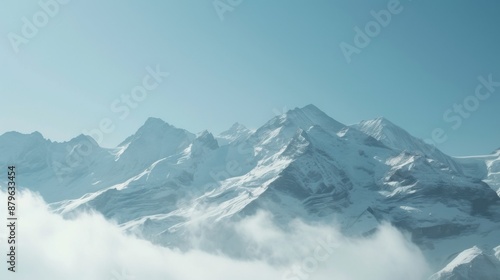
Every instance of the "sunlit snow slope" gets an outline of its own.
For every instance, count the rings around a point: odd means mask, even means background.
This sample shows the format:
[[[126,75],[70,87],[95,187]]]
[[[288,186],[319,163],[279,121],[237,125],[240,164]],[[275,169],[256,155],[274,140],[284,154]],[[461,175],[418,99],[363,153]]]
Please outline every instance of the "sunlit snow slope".
[[[495,193],[499,188],[499,151],[489,156],[453,158],[430,146],[389,121],[381,118],[347,126],[334,120],[311,104],[275,117],[256,130],[250,130],[238,123],[216,137],[207,131],[195,134],[168,124],[159,119],[150,118],[139,130],[114,149],[101,148],[92,138],[82,135],[64,143],[51,142],[38,133],[28,135],[12,132],[0,136],[0,169],[12,163],[18,167],[20,186],[37,191],[50,203],[55,212],[67,215],[79,210],[92,209],[115,221],[125,230],[162,245],[185,249],[184,234],[191,225],[203,222],[213,224],[212,236],[225,239],[224,225],[227,220],[238,220],[264,209],[274,214],[275,222],[283,227],[296,218],[315,223],[339,223],[345,233],[351,235],[371,235],[381,222],[388,222],[411,235],[414,243],[418,244],[438,272],[433,279],[463,279],[445,277],[461,274],[467,261],[478,263],[478,267],[490,267],[476,248],[483,248],[487,252],[500,245],[500,197]],[[222,253],[228,249],[221,245]]]

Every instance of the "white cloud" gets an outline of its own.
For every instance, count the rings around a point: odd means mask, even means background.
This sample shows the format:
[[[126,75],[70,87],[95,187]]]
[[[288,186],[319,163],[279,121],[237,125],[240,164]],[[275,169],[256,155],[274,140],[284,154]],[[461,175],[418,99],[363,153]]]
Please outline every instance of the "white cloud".
[[[423,279],[427,274],[427,266],[420,251],[405,239],[403,235],[390,226],[382,226],[378,233],[369,238],[348,238],[341,235],[333,226],[312,226],[296,220],[283,230],[271,222],[272,218],[268,213],[261,213],[234,224],[227,226],[228,234],[234,235],[229,239],[225,235],[220,241],[226,240],[236,251],[245,249],[251,260],[238,259],[219,253],[208,253],[198,249],[182,252],[158,246],[121,232],[117,226],[96,214],[83,213],[71,219],[65,219],[58,215],[50,212],[43,200],[29,192],[21,192],[17,197],[19,217],[17,237],[18,241],[18,261],[16,274],[8,272],[4,263],[0,271],[0,279],[34,279],[45,280],[72,279],[95,280],[168,279],[191,280],[256,279],[270,280],[283,279],[354,279],[396,279]],[[7,252],[6,231],[0,231],[0,252]],[[196,241],[223,245],[205,235]],[[1,207],[0,217],[6,217],[5,207]],[[6,195],[1,191],[0,200],[6,202]],[[299,273],[291,272],[294,266],[300,267]],[[198,225],[198,230],[203,230],[203,226]]]

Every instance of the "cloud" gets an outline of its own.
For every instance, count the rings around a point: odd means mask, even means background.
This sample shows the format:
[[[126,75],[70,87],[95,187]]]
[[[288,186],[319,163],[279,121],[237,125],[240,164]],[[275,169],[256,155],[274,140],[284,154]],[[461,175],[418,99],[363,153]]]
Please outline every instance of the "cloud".
[[[102,280],[160,279],[164,280],[267,279],[271,280],[282,279],[354,279],[410,279],[421,280],[428,274],[428,267],[420,251],[399,232],[389,225],[382,225],[377,233],[368,238],[349,238],[342,235],[336,228],[326,225],[309,225],[297,220],[283,228],[276,225],[270,213],[260,212],[253,216],[227,225],[223,228],[227,235],[218,239],[209,234],[213,229],[199,224],[195,230],[208,233],[192,240],[192,249],[184,251],[158,246],[122,232],[117,225],[94,213],[81,213],[70,219],[66,219],[57,214],[51,213],[46,203],[37,195],[26,191],[18,193],[17,256],[17,273],[8,272],[4,264],[0,271],[0,279],[23,279],[55,280],[62,279]],[[0,252],[7,252],[6,231],[0,231]],[[6,217],[6,207],[1,207],[0,217]],[[0,201],[6,202],[6,194],[0,191]],[[240,254],[222,253],[232,249]],[[212,244],[207,247],[199,246],[203,244]],[[226,247],[218,251],[217,246]]]

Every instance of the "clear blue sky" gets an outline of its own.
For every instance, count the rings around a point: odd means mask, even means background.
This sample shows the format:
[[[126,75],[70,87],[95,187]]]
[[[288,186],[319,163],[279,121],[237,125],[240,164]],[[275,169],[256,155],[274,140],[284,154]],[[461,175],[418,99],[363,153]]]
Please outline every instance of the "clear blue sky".
[[[86,130],[98,127],[102,118],[109,118],[115,126],[113,132],[105,134],[102,144],[109,147],[115,145],[134,132],[150,116],[159,117],[176,126],[196,132],[206,129],[215,133],[223,131],[236,121],[255,128],[286,108],[300,107],[312,103],[340,122],[348,124],[383,115],[419,138],[429,138],[434,128],[443,128],[448,139],[437,147],[452,155],[483,154],[500,147],[500,87],[473,112],[455,129],[457,113],[450,114],[456,120],[447,122],[443,118],[444,112],[473,94],[479,83],[477,77],[492,75],[494,81],[500,81],[499,1],[400,1],[400,13],[393,14],[390,23],[347,63],[339,45],[344,42],[354,45],[355,26],[363,27],[374,18],[369,11],[385,9],[390,1],[335,1],[331,0],[299,1],[244,0],[241,4],[224,13],[222,22],[211,0],[118,1],[72,0],[58,9],[29,41],[18,45],[19,53],[15,52],[11,42],[12,32],[23,37],[23,16],[33,23],[33,15],[43,25],[42,9],[36,1],[4,0],[0,6],[0,93],[2,105],[0,112],[0,133],[13,130],[24,132],[39,131],[52,140],[68,140]],[[113,102],[139,85],[147,74],[146,66],[157,66],[171,74],[123,119],[109,108]]]

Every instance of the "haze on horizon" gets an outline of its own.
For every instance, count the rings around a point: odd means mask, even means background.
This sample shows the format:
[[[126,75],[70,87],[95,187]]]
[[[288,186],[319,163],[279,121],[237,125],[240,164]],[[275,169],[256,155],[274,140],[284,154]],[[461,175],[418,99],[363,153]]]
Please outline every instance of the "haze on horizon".
[[[206,129],[216,134],[228,128],[237,121],[251,128],[257,128],[277,114],[313,103],[337,121],[348,124],[383,116],[419,138],[429,139],[437,129],[447,139],[437,147],[451,155],[487,154],[500,147],[500,131],[498,127],[498,106],[500,102],[499,40],[493,35],[500,23],[497,13],[500,3],[490,0],[478,5],[473,2],[373,1],[366,3],[321,0],[312,4],[294,0],[283,3],[264,1],[244,1],[222,13],[215,8],[212,1],[195,2],[173,1],[122,2],[118,1],[69,1],[43,0],[28,3],[6,2],[0,12],[0,33],[5,37],[0,43],[0,91],[4,104],[0,114],[0,134],[13,130],[26,133],[38,131],[51,140],[64,141],[99,126],[102,119],[109,119],[116,127],[103,141],[103,146],[114,146],[136,131],[148,117],[158,117],[175,126],[196,132]],[[391,18],[383,21],[379,31],[360,47],[358,33],[389,9]],[[39,14],[48,10],[47,22],[25,34]],[[147,89],[139,101],[131,97],[131,92],[139,86]],[[346,57],[341,44],[355,46],[358,51]],[[14,33],[26,40],[16,46],[12,44]]]

